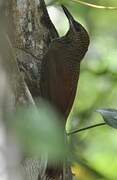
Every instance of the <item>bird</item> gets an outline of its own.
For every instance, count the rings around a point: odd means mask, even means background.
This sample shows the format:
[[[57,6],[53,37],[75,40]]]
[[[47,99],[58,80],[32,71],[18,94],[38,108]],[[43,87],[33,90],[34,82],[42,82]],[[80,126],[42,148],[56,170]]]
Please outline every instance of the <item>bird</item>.
[[[51,104],[64,116],[65,121],[61,123],[65,126],[65,124],[71,110],[75,97],[79,78],[80,70],[80,64],[86,53],[88,49],[90,41],[89,35],[85,28],[77,21],[76,21],[68,10],[64,5],[61,5],[64,12],[69,22],[69,30],[64,36],[60,37],[59,36],[51,41],[48,50],[43,59],[41,69],[40,87],[40,91],[41,97],[48,101]],[[54,165],[54,169],[53,167],[49,167],[47,171],[49,177],[51,177],[51,178],[56,175],[60,176],[61,170],[60,165]]]
[[[42,97],[47,100],[54,106],[56,107],[58,111],[64,115],[65,119],[67,118],[69,114],[74,101],[75,95],[76,93],[79,76],[80,70],[80,65],[81,61],[86,53],[88,49],[89,43],[89,36],[87,32],[83,26],[73,18],[73,17],[68,10],[63,4],[62,7],[64,11],[64,12],[68,19],[69,23],[69,29],[65,36],[56,38],[51,42],[48,50],[43,59],[41,70],[40,86],[41,96]]]

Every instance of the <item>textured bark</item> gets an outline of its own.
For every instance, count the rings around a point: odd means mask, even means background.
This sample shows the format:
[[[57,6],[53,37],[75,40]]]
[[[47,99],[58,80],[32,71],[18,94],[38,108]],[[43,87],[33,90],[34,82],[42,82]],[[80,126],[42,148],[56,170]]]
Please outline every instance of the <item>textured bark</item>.
[[[21,77],[13,51],[12,46],[9,39],[7,34],[6,33],[6,23],[5,19],[3,15],[0,11],[0,28],[1,26],[0,33],[0,131],[1,135],[0,152],[1,161],[0,164],[1,173],[0,175],[0,179],[11,180],[9,179],[16,180],[22,180],[19,168],[19,161],[20,163],[19,153],[15,151],[16,143],[10,136],[11,134],[8,130],[8,122],[10,121],[9,116],[14,110],[16,105],[23,104],[27,105],[32,103],[33,102],[31,96],[31,95],[28,91],[25,83],[22,77]],[[1,10],[2,9],[0,6],[0,10]]]
[[[33,98],[40,96],[40,89],[39,85],[40,79],[40,73],[42,60],[44,55],[47,51],[50,43],[54,38],[58,36],[58,35],[52,23],[50,22],[49,17],[45,8],[44,0],[36,1],[38,0],[7,0],[4,4],[5,11],[3,11],[4,16],[7,23],[3,25],[7,29],[5,34],[8,34],[8,38],[5,42],[5,46],[2,47],[1,45],[1,51],[3,51],[3,59],[6,59],[2,63],[9,78],[10,85],[12,90],[12,99],[13,105],[30,104],[34,104]],[[47,163],[47,158],[43,157],[40,159],[34,159],[26,157],[22,164],[22,168],[24,172],[26,179],[31,180],[50,180],[45,175],[45,171]],[[69,169],[65,174],[64,180],[67,179],[67,180],[71,179],[70,174],[68,177]],[[22,72],[22,75],[19,70],[19,68]],[[4,47],[8,47],[5,50]],[[64,178],[59,178],[59,180],[62,179]],[[13,50],[14,47],[14,52]],[[14,56],[15,53],[15,58]]]
[[[41,64],[43,57],[47,50],[52,39],[56,37],[57,33],[53,25],[49,19],[48,13],[47,12],[45,8],[45,5],[43,0],[38,1],[32,0],[9,0],[8,6],[8,10],[10,6],[10,10],[8,13],[10,20],[8,23],[11,30],[11,34],[10,35],[12,43],[12,44],[16,50],[17,57],[20,68],[24,73],[26,82],[27,83],[33,97],[38,96],[40,95],[39,82],[40,78]]]

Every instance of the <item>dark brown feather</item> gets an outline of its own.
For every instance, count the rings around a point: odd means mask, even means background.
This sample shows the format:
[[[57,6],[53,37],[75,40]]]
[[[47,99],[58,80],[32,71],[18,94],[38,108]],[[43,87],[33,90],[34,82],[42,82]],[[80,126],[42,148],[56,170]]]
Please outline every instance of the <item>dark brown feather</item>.
[[[72,36],[72,32],[71,34],[70,30],[66,36],[59,39],[54,40],[51,44],[49,49],[43,60],[41,78],[40,86],[41,88],[41,93],[42,97],[49,101],[51,103],[67,118],[71,109],[75,97],[80,70],[80,63],[85,54],[87,50],[89,41],[85,43],[86,39],[83,43],[83,41],[81,37],[79,39],[76,37],[69,37],[70,35]]]
[[[89,43],[89,37],[87,32],[82,25],[75,21],[71,15],[65,7],[64,6],[65,14],[70,18],[72,18],[68,21],[70,22],[70,27],[68,33],[63,37],[58,38],[52,41],[48,50],[42,62],[42,67],[40,85],[41,95],[44,99],[48,100],[51,104],[55,106],[58,111],[64,116],[66,121],[73,104],[76,93],[79,76],[80,70],[80,63],[88,49]],[[50,179],[53,177],[59,177],[62,173],[62,165],[56,165],[58,166],[48,167],[47,170],[47,174]],[[64,127],[66,122],[67,121],[63,122],[63,123]]]

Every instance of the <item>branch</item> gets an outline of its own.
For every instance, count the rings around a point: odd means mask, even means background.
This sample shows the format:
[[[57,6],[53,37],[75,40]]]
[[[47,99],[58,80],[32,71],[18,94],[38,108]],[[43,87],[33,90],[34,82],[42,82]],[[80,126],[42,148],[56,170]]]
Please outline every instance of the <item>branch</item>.
[[[105,125],[108,125],[105,123],[97,123],[99,124],[94,124],[94,125],[86,127],[79,129],[74,130],[66,134],[69,135],[67,136],[75,134],[79,132],[87,130],[93,128]]]

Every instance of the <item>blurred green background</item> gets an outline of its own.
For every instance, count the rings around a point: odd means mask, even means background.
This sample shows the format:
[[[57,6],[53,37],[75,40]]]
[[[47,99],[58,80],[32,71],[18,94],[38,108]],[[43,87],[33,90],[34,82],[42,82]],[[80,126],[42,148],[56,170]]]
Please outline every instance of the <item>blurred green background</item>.
[[[81,70],[80,79],[78,85],[78,90],[72,112],[70,115],[69,122],[67,125],[67,130],[83,127],[97,123],[103,122],[102,117],[94,111],[99,108],[117,108],[117,10],[106,10],[93,8],[76,3],[72,2],[72,0],[66,0],[62,1],[71,12],[77,20],[85,26],[88,31],[90,35],[90,45],[89,50],[83,61],[81,65]],[[107,126],[104,126],[78,133],[70,138],[70,142],[72,146],[73,153],[77,155],[79,164],[75,164],[74,169],[74,173],[80,175],[79,179],[84,180],[106,179],[113,180],[117,180],[117,130],[111,128]],[[46,1],[48,6],[48,10],[51,18],[56,27],[60,34],[60,35],[64,35],[68,29],[68,23],[66,18],[62,11],[58,5],[58,1]],[[93,3],[98,5],[113,6],[117,6],[117,1],[113,0],[85,0],[86,2]]]

